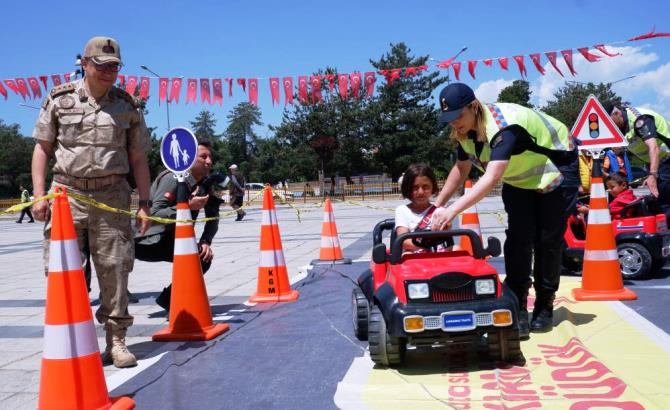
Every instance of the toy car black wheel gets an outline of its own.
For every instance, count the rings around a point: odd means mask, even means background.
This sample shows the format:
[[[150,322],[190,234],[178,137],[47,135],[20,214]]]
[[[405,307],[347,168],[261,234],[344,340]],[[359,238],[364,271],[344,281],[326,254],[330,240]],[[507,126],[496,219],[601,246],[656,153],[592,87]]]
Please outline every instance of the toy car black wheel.
[[[386,326],[385,320],[378,307],[375,304],[370,311],[368,333],[370,356],[374,363],[384,366],[393,366],[400,365],[404,358],[406,344],[402,338],[395,337],[391,337],[388,333]]]
[[[490,358],[496,361],[501,361],[509,363],[516,363],[525,362],[525,359],[521,351],[519,333],[517,329],[499,329],[501,330],[493,331],[488,333],[488,345]]]
[[[365,295],[359,287],[355,287],[352,291],[353,324],[356,337],[363,342],[368,339],[369,304]]]
[[[644,277],[650,272],[652,265],[652,258],[648,250],[641,244],[630,242],[620,244],[617,248],[622,275],[624,279],[638,279]]]

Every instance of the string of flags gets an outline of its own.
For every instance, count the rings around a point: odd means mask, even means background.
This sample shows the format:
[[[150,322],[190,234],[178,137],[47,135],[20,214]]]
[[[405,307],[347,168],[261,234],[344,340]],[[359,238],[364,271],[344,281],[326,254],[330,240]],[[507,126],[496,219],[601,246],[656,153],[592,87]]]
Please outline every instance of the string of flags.
[[[264,78],[206,78],[158,77],[158,101],[179,104],[184,80],[186,84],[185,104],[197,102],[198,89],[201,104],[223,104],[225,85],[229,97],[233,97],[234,84],[247,94],[249,103],[258,105],[259,87],[259,79],[267,79],[273,106],[280,105],[280,93],[284,91],[284,105],[294,104],[295,89],[293,76]],[[389,87],[398,79],[418,75],[429,69],[429,65],[413,66],[374,71],[312,75],[301,75],[297,77],[297,99],[300,104],[315,104],[323,101],[323,90],[325,86],[332,95],[337,88],[337,93],[341,99],[369,97],[373,95],[378,75],[382,76]],[[9,94],[7,88],[24,100],[42,98],[41,84],[48,93],[49,88],[48,81],[53,87],[77,78],[75,73],[57,74],[5,79],[0,82],[0,93],[7,101]],[[528,57],[535,68],[542,76],[547,72],[542,63],[542,54],[560,76],[565,77],[557,63],[562,58],[572,76],[577,75],[573,61],[574,50],[572,48],[559,51],[538,52],[525,55],[515,55],[510,58],[515,62],[522,78],[527,78],[526,57]],[[151,80],[157,77],[118,74],[118,86],[134,96],[139,85],[139,98],[147,100],[150,96]],[[597,44],[590,47],[580,47],[575,49],[587,62],[597,62],[606,57],[615,57],[622,54],[609,51],[605,44]],[[510,57],[498,57],[467,60],[467,69],[472,79],[476,79],[476,70],[479,63],[492,68],[496,63],[503,70],[509,70]],[[434,65],[435,69],[451,71],[457,80],[461,81],[461,71],[464,62],[449,58]],[[627,43],[661,37],[670,37],[670,33],[657,33],[654,28],[648,33],[628,39]],[[595,54],[596,49],[601,54]]]

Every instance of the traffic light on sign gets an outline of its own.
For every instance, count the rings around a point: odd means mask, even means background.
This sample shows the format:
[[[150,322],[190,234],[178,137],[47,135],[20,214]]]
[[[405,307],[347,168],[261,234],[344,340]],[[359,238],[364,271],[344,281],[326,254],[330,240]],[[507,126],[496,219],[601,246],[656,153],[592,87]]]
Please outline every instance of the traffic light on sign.
[[[599,119],[597,114],[596,113],[592,113],[588,115],[589,127],[589,134],[591,138],[598,138],[599,134]]]

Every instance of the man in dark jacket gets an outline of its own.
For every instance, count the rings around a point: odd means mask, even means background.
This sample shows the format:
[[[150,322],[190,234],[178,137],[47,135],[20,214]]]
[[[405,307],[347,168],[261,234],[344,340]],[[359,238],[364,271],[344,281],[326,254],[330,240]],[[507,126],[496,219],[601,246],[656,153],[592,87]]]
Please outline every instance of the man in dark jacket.
[[[221,201],[214,195],[211,180],[214,175],[208,178],[212,165],[211,144],[206,141],[199,141],[197,156],[195,161],[186,180],[190,192],[189,205],[193,219],[197,218],[200,210],[204,208],[206,217],[219,217],[219,208]],[[154,262],[161,261],[172,262],[174,254],[175,234],[175,225],[155,223],[144,235],[135,235],[135,250],[136,258],[143,261]],[[151,216],[172,219],[176,219],[177,179],[170,171],[162,171],[151,186]],[[206,222],[203,232],[198,243],[199,254],[203,273],[207,272],[211,265],[213,257],[211,246],[212,241],[218,230],[218,219]],[[171,295],[171,284],[156,298],[156,303],[165,309],[169,310]]]

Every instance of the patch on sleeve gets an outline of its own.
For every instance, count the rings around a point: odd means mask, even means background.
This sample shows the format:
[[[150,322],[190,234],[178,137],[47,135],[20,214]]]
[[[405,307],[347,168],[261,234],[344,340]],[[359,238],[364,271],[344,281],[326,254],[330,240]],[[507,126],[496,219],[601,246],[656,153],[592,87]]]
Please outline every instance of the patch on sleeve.
[[[640,119],[642,118],[638,119],[637,119],[634,125],[636,129],[637,128],[640,128],[645,124],[644,119]]]
[[[502,133],[498,133],[492,140],[490,143],[490,145],[491,149],[495,149],[495,148],[502,143],[503,139]]]
[[[169,201],[174,201],[176,196],[175,195],[174,193],[168,191],[164,193],[164,197]]]

